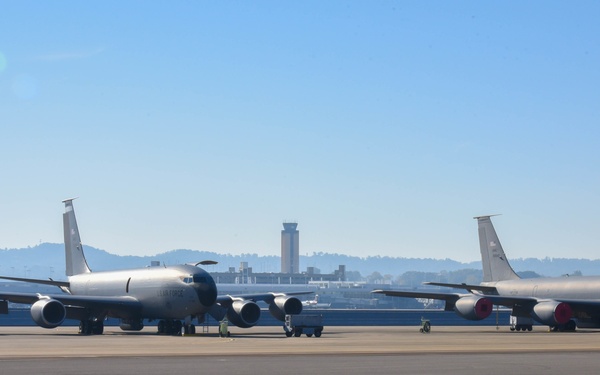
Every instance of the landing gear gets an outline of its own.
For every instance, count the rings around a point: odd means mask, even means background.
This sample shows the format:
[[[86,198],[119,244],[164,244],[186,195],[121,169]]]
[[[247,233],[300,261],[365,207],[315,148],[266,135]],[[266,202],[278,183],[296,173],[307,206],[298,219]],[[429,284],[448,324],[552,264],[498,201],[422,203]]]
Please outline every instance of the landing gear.
[[[184,330],[184,334],[187,335],[195,335],[196,331],[196,328],[194,324],[186,324],[183,326]]]
[[[79,334],[86,335],[99,335],[103,334],[104,325],[102,320],[82,320],[81,322],[80,320],[79,330]]]
[[[195,326],[192,324],[184,326],[180,320],[160,320],[158,324],[158,334],[171,335],[180,335],[182,332],[182,328],[184,328],[184,334],[189,334],[191,329],[195,334]]]

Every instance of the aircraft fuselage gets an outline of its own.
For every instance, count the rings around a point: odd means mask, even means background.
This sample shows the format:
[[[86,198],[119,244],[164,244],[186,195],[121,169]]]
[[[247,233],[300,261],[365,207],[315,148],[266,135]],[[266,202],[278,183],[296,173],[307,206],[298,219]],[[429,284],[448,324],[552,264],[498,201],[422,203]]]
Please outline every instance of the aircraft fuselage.
[[[499,295],[508,296],[518,296],[522,297],[529,296],[537,298],[547,298],[554,299],[558,298],[581,299],[600,299],[600,276],[577,276],[573,277],[551,278],[541,278],[510,280],[501,281],[490,283],[482,283],[482,285],[491,286],[495,286]]]
[[[129,296],[138,300],[142,306],[141,315],[137,318],[152,319],[156,318],[167,319],[182,319],[187,316],[192,316],[205,313],[215,302],[217,295],[216,285],[212,277],[203,269],[190,265],[181,265],[170,267],[148,267],[150,268],[79,274],[69,277],[71,294],[83,296],[103,296],[108,297]]]

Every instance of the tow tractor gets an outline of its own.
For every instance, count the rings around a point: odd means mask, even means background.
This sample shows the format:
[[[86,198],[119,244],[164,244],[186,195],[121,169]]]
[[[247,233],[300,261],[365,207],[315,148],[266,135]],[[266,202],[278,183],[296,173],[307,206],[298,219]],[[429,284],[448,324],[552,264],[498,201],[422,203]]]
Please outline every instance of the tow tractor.
[[[533,319],[529,317],[513,316],[512,314],[510,317],[510,330],[513,331],[527,331],[532,331],[533,323]]]
[[[286,337],[300,337],[304,333],[308,337],[312,337],[314,333],[314,337],[320,337],[324,328],[322,322],[323,320],[322,315],[289,315],[289,314],[285,316],[284,330],[285,330]]]

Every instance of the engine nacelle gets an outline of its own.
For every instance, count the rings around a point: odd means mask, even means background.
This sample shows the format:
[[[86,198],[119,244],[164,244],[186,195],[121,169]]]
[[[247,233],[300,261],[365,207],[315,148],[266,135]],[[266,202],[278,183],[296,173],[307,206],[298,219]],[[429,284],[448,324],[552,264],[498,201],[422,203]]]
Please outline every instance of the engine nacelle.
[[[531,315],[535,320],[545,325],[553,326],[561,324],[565,324],[572,318],[572,309],[567,303],[554,301],[540,302],[534,306]]]
[[[273,317],[281,321],[285,321],[285,315],[290,314],[300,314],[303,308],[302,303],[298,298],[294,297],[282,296],[274,298],[273,302],[269,304],[269,311]]]
[[[456,301],[454,308],[454,311],[460,316],[466,319],[471,320],[481,320],[486,318],[492,313],[493,307],[493,303],[488,299],[484,297],[474,296],[470,296],[466,297],[463,297]]]
[[[258,321],[260,317],[260,308],[255,302],[248,300],[238,300],[233,302],[230,308],[228,309],[227,316],[230,322],[237,326],[241,328],[249,328],[255,325]]]
[[[62,324],[66,317],[66,308],[60,301],[46,298],[47,299],[41,299],[34,303],[31,307],[30,313],[35,323],[44,328],[54,328]]]

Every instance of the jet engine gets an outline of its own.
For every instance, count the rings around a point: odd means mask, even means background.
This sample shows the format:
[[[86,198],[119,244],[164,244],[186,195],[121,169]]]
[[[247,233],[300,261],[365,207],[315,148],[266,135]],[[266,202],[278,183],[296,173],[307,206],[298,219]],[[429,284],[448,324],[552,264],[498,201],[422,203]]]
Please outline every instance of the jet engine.
[[[36,324],[44,328],[54,328],[62,324],[66,317],[66,308],[60,301],[48,298],[38,300],[32,305],[30,311],[32,317]]]
[[[300,314],[302,311],[302,303],[297,297],[277,296],[269,305],[269,311],[273,317],[281,321],[285,321],[285,315],[290,314]]]
[[[227,313],[228,320],[235,325],[241,328],[249,328],[255,325],[258,321],[260,317],[260,308],[255,302],[248,300],[235,300],[232,304]]]
[[[554,301],[540,302],[534,306],[531,314],[534,319],[539,322],[546,325],[553,326],[561,324],[566,324],[572,318],[572,309],[567,303]]]
[[[487,318],[491,314],[493,309],[493,305],[491,301],[485,297],[473,296],[469,296],[467,297],[463,297],[456,301],[454,308],[454,311],[460,316],[466,319],[471,320],[481,320]]]

